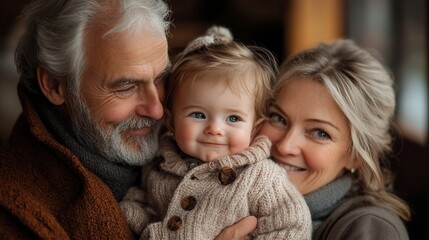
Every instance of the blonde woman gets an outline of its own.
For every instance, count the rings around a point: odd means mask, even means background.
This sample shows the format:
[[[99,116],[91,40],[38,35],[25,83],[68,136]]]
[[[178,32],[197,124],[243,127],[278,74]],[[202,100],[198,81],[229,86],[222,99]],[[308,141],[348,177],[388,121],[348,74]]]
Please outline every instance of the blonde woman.
[[[408,220],[410,216],[409,208],[405,203],[391,192],[389,170],[384,161],[390,149],[391,140],[390,129],[395,108],[395,97],[392,78],[379,61],[368,52],[357,46],[350,40],[338,40],[331,44],[321,44],[317,47],[292,56],[282,65],[278,82],[274,86],[268,121],[261,128],[260,133],[268,136],[272,142],[272,159],[288,171],[288,176],[290,180],[304,196],[312,214],[314,239],[409,239],[403,220]]]

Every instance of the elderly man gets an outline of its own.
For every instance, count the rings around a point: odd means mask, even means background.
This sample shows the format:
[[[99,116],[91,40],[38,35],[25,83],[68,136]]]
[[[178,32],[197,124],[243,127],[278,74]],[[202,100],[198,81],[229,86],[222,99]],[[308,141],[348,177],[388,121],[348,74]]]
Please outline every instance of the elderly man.
[[[163,112],[161,104],[164,74],[168,71],[169,62],[166,35],[169,25],[167,18],[170,11],[161,0],[41,0],[32,2],[24,11],[26,30],[17,48],[16,63],[20,78],[18,91],[23,111],[16,123],[10,138],[0,150],[0,239],[129,239],[133,237],[117,202],[122,198],[126,191],[137,179],[140,166],[153,158],[158,144],[157,137]],[[238,224],[247,226],[246,232],[238,233],[233,227],[225,230],[219,239],[240,238],[252,230],[256,224],[254,219],[248,218]]]

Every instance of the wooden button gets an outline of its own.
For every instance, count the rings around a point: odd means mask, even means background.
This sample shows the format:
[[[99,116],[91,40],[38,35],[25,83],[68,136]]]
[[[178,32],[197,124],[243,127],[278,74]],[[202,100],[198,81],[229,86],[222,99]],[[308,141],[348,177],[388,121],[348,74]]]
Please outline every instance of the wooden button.
[[[218,176],[219,180],[222,185],[226,185],[230,184],[236,180],[237,175],[234,169],[227,167],[223,167],[220,171]]]
[[[181,201],[181,205],[182,209],[187,210],[185,211],[189,211],[193,209],[194,209],[194,206],[195,208],[197,202],[196,198],[192,196],[190,196],[183,198]]]
[[[178,216],[172,216],[167,223],[167,226],[169,230],[173,231],[177,231],[182,225],[182,221],[180,217]]]

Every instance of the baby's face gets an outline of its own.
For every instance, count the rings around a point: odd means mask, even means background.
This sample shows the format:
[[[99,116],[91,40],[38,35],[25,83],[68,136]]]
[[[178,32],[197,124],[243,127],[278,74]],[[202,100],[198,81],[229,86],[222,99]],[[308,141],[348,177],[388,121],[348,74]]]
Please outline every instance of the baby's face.
[[[178,145],[183,152],[189,155],[205,162],[209,162],[218,157],[237,153],[249,146],[256,117],[254,101],[251,96],[244,91],[237,93],[230,89],[225,81],[220,80],[206,79],[211,77],[208,76],[203,79],[196,80],[193,84],[191,80],[186,80],[178,90],[173,106],[173,112],[174,136]]]

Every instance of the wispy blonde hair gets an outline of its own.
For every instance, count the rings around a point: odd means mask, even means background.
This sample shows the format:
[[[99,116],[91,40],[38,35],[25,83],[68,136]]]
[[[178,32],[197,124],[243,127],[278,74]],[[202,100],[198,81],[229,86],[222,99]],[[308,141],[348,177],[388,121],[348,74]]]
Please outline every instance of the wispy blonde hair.
[[[172,118],[171,114],[176,93],[184,81],[198,81],[202,77],[210,75],[216,76],[216,78],[211,78],[215,81],[225,81],[226,86],[238,94],[246,93],[253,97],[255,105],[255,112],[257,117],[262,117],[268,107],[268,100],[272,85],[277,75],[278,71],[277,63],[275,58],[270,51],[262,47],[256,46],[247,46],[243,44],[232,40],[219,41],[215,41],[200,45],[192,49],[187,49],[175,59],[166,84],[166,90],[165,111],[167,128],[171,130],[172,126]],[[200,42],[201,38],[193,40]]]

